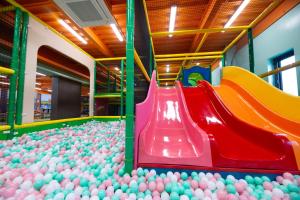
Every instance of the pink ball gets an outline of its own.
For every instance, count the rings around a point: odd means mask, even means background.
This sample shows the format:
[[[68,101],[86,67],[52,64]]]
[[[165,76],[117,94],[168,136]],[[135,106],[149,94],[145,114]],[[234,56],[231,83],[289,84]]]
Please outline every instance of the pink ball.
[[[207,190],[204,190],[204,195],[208,197],[211,197],[212,193],[209,189],[205,189]]]
[[[150,182],[148,186],[148,187],[150,191],[154,191],[156,188],[156,184],[153,180],[153,182]]]
[[[199,186],[198,182],[196,180],[192,180],[191,183],[191,185],[193,189],[197,189]]]
[[[164,191],[164,185],[162,181],[161,181],[157,183],[156,187],[157,191],[161,193],[162,192]]]
[[[245,189],[244,184],[243,184],[240,182],[236,182],[234,185],[238,193],[241,194]]]
[[[80,179],[79,178],[75,178],[73,181],[74,185],[77,186],[79,185],[80,181]]]
[[[227,192],[224,190],[218,190],[217,192],[217,196],[219,200],[226,200]]]
[[[166,184],[170,182],[170,180],[167,176],[166,179],[165,177],[163,181],[164,183],[165,184]]]
[[[147,189],[147,185],[144,183],[140,183],[139,186],[139,191],[142,192],[146,191]]]
[[[288,179],[292,181],[294,180],[294,178],[292,174],[288,172],[285,172],[283,175],[284,178],[287,179]]]
[[[235,195],[231,194],[228,194],[227,196],[227,200],[237,200],[238,199]]]
[[[130,176],[129,175],[125,175],[123,179],[124,179],[124,182],[128,184],[130,181]]]
[[[205,190],[208,186],[206,182],[206,181],[201,180],[199,186],[202,190]],[[193,185],[192,187],[194,188]]]
[[[133,170],[131,174],[133,175],[131,176],[137,175],[137,171],[135,170]]]
[[[16,189],[13,187],[5,189],[4,188],[2,195],[3,197],[7,198],[11,197],[15,195]]]
[[[281,184],[283,183],[284,178],[281,176],[277,176],[276,179],[277,182]]]
[[[155,196],[151,199],[156,200],[160,200],[161,199],[160,196]]]
[[[264,182],[263,185],[264,189],[267,190],[272,191],[273,187],[273,185],[269,182]]]

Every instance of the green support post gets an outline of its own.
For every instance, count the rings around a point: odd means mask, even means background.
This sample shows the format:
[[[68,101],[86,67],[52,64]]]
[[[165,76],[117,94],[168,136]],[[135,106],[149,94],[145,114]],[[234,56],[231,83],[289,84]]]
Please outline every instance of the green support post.
[[[10,76],[9,96],[8,105],[8,123],[11,128],[11,132],[14,128],[14,123],[16,103],[15,101],[16,99],[17,79],[18,75],[19,55],[20,32],[21,12],[19,8],[16,8],[15,15],[14,26],[13,45],[12,54],[11,65],[11,69],[15,70],[14,74]]]
[[[224,53],[222,57],[222,67],[225,67],[226,65],[226,53]]]
[[[153,65],[153,57],[152,48],[151,41],[150,39],[149,46],[149,71],[150,79],[152,77]]]
[[[124,61],[122,58],[121,63],[121,86],[120,91],[121,89],[120,93],[121,91],[121,99],[120,112],[121,120],[123,117],[123,113],[124,107],[123,103],[124,105],[123,95],[124,95],[123,91],[124,87]]]
[[[107,91],[109,94],[110,90],[110,72],[111,71],[107,70]]]
[[[23,12],[23,22],[22,27],[21,44],[20,57],[19,72],[19,76],[17,92],[16,112],[16,124],[21,126],[22,122],[23,105],[24,91],[25,71],[26,58],[27,44],[28,24],[29,20],[29,16],[27,12]]]
[[[250,72],[255,73],[255,71],[254,66],[255,68],[254,59],[254,55],[253,40],[252,28],[249,28],[248,31],[248,42],[249,58],[249,62]]]
[[[133,161],[134,145],[134,89],[134,19],[135,15],[134,6],[134,0],[127,0],[126,26],[126,63],[126,120],[126,126],[125,149],[125,172],[130,173],[133,168],[133,164],[134,160]]]

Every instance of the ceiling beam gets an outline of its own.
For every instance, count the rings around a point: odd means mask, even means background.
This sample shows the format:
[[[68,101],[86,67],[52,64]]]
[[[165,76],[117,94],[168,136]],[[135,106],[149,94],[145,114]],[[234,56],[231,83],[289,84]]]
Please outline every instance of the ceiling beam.
[[[106,44],[103,43],[103,41],[101,41],[99,37],[95,34],[91,28],[83,28],[84,32],[91,38],[89,39],[92,39],[99,51],[104,54],[104,55],[108,57],[112,57],[114,56],[112,52],[106,45]]]
[[[208,2],[208,6],[206,10],[205,9],[204,17],[202,19],[200,25],[199,23],[199,28],[202,29],[203,29],[208,19],[212,12],[212,11],[216,4],[218,0],[211,0]],[[196,47],[198,41],[200,37],[200,33],[197,33],[193,40],[190,50],[192,52],[194,51],[195,53],[199,51],[203,45],[207,37],[207,33],[204,34],[199,45]],[[185,65],[187,61],[185,59],[182,63],[182,65]],[[195,49],[197,50],[194,50]]]

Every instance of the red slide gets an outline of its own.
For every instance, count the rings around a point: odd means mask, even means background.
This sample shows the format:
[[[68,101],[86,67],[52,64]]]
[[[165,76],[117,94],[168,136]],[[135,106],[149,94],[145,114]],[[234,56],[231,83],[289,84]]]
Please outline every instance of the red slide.
[[[260,129],[241,121],[233,115],[225,106],[218,97],[210,84],[204,81],[200,81],[198,87],[180,87],[183,91],[190,115],[195,123],[209,135],[211,146],[213,166],[220,168],[236,168],[284,170],[296,170],[297,167],[292,147],[286,137],[281,134],[276,134]]]

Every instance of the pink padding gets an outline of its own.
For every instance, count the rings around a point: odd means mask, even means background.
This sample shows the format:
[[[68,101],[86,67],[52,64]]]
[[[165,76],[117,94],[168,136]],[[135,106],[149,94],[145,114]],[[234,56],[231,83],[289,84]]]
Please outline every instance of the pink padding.
[[[136,122],[135,145],[135,167],[144,164],[161,164],[180,165],[203,166],[210,167],[212,166],[212,162],[210,146],[208,135],[201,130],[191,119],[180,87],[160,88],[156,86],[155,75],[152,79],[147,99],[141,104],[137,105],[136,110]]]
[[[141,131],[145,126],[149,119],[152,109],[152,104],[153,104],[157,88],[158,88],[156,80],[156,73],[157,72],[153,71],[149,88],[148,93],[146,99],[142,102],[138,104],[136,104],[136,110],[135,129],[135,137],[134,160],[134,166],[136,169],[138,142],[138,138]]]

